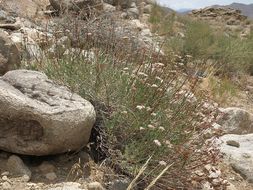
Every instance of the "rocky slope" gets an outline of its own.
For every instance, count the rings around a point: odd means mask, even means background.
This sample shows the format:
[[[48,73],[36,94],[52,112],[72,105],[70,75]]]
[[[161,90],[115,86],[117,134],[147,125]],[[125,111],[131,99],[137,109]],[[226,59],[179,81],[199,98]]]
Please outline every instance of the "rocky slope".
[[[197,10],[193,10],[189,15],[193,18],[197,19],[198,20],[202,20],[209,23],[214,28],[218,29],[218,31],[223,31],[227,33],[229,35],[233,35],[237,34],[242,37],[249,35],[252,28],[252,27],[249,20],[248,22],[246,15],[245,17],[240,10],[237,10],[229,8],[218,8],[208,7],[206,8]]]
[[[249,4],[245,5],[247,4],[237,3],[232,3],[232,4],[224,6],[216,5],[215,5],[211,7],[217,8],[221,7],[226,8],[230,8],[238,10],[240,10],[242,13],[244,15],[251,19],[253,19],[253,4]]]

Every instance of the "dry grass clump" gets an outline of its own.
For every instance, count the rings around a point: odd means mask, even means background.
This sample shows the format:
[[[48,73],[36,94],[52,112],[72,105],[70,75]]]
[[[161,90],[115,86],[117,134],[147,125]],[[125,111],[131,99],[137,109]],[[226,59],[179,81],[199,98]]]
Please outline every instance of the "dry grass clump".
[[[160,55],[147,46],[142,46],[137,33],[126,32],[132,30],[123,25],[121,20],[107,14],[85,20],[71,17],[71,23],[66,15],[56,28],[56,39],[65,39],[63,43],[56,43],[54,51],[44,50],[45,55],[43,59],[27,67],[45,72],[51,78],[68,86],[83,97],[93,102],[102,102],[103,108],[99,115],[102,119],[103,129],[107,137],[106,142],[102,141],[100,145],[106,147],[106,156],[110,164],[119,166],[123,170],[133,176],[137,175],[138,180],[132,182],[132,187],[142,183],[147,184],[147,189],[161,189],[186,188],[194,186],[199,187],[205,178],[193,179],[192,175],[194,171],[209,163],[215,164],[219,156],[215,149],[210,149],[211,145],[205,143],[205,137],[202,131],[209,128],[217,116],[214,110],[204,114],[202,107],[204,102],[193,95],[198,78],[189,78],[178,69],[170,56]],[[141,170],[140,176],[136,174],[145,164],[145,169]],[[148,163],[145,161],[152,156]],[[188,88],[186,88],[186,84],[190,84]]]

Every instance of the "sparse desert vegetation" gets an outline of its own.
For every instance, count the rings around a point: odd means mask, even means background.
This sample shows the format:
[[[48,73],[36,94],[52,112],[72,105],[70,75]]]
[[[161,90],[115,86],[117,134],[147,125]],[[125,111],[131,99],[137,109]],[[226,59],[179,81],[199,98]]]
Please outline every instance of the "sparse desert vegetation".
[[[147,184],[158,175],[167,166],[171,165],[164,175],[160,176],[158,186],[163,187],[187,187],[192,183],[186,180],[194,170],[205,164],[216,162],[219,156],[215,150],[196,153],[195,151],[204,147],[208,147],[200,130],[209,129],[213,119],[211,117],[216,117],[215,110],[206,117],[210,117],[210,122],[205,123],[200,115],[204,101],[195,97],[193,93],[196,86],[195,81],[184,75],[177,67],[173,66],[174,62],[170,57],[153,52],[153,47],[145,50],[135,46],[136,40],[129,37],[129,47],[126,52],[126,36],[117,36],[116,25],[120,20],[112,16],[105,20],[102,16],[100,20],[95,16],[86,22],[82,21],[83,26],[87,27],[85,32],[79,26],[79,18],[72,24],[79,27],[71,31],[67,31],[76,38],[70,40],[70,44],[74,42],[86,42],[82,44],[76,44],[76,49],[67,46],[61,49],[61,55],[56,51],[53,55],[46,51],[42,61],[30,63],[24,62],[24,68],[41,71],[55,81],[68,86],[72,91],[93,102],[99,115],[103,119],[102,125],[105,135],[97,138],[106,138],[107,142],[102,141],[96,146],[101,146],[102,155],[107,156],[98,159],[110,159],[113,163],[121,166],[124,171],[132,176],[136,175],[149,157],[150,161],[136,183],[143,181]],[[100,38],[99,34],[108,30],[112,30],[108,35],[104,34]],[[71,24],[66,22],[66,26],[58,29],[64,33],[65,27]],[[100,28],[95,28],[96,25],[108,29],[102,32]],[[93,19],[97,19],[95,23],[89,24]],[[201,159],[203,163],[196,164]],[[207,159],[210,155],[213,159]],[[120,47],[124,43],[124,48]]]
[[[213,139],[235,132],[240,135],[250,133],[249,124],[253,122],[250,112],[239,109],[222,109],[233,99],[240,98],[245,89],[243,85],[253,72],[253,34],[251,30],[245,32],[244,27],[250,29],[251,21],[247,20],[237,11],[210,8],[187,15],[180,15],[151,1],[82,1],[61,3],[57,0],[48,2],[50,6],[24,18],[20,20],[7,11],[8,6],[3,9],[7,22],[0,26],[15,45],[11,50],[20,52],[21,60],[6,58],[5,51],[0,49],[4,57],[2,61],[4,74],[0,79],[0,105],[10,111],[2,111],[0,118],[0,131],[14,142],[15,146],[7,146],[5,141],[0,141],[0,148],[12,154],[18,154],[22,159],[17,156],[3,156],[3,162],[17,162],[25,168],[19,175],[27,175],[29,179],[23,185],[28,188],[30,179],[34,183],[42,181],[42,185],[34,184],[39,189],[57,190],[53,183],[59,184],[63,189],[66,181],[70,181],[80,189],[114,189],[120,190],[127,189],[203,189],[207,188],[224,189],[231,185],[226,172],[221,171],[222,153],[219,147],[227,145],[239,148],[238,142],[218,143]],[[32,172],[21,160],[30,160],[23,153],[39,161],[26,161]],[[17,188],[2,180],[1,187]],[[6,168],[0,164],[0,171],[5,173]],[[12,18],[15,27],[8,25]],[[17,71],[9,71],[15,65]],[[117,184],[121,184],[121,189],[117,189]],[[29,148],[37,145],[37,149]],[[23,128],[18,127],[18,122]]]

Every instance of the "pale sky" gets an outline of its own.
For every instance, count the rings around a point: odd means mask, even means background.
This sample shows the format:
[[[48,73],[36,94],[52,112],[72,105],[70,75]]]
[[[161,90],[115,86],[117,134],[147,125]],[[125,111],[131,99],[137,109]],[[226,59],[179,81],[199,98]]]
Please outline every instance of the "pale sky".
[[[253,0],[157,0],[161,5],[165,5],[171,8],[176,10],[184,8],[191,9],[201,8],[212,5],[217,5],[215,4],[222,5],[226,5],[230,4],[234,2],[240,3],[249,4],[253,3]]]

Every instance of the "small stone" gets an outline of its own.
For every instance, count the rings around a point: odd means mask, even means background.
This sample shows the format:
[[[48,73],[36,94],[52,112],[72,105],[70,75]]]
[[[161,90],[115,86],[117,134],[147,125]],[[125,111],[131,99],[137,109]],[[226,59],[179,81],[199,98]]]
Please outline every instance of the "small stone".
[[[112,12],[116,11],[116,7],[107,3],[104,3],[103,6],[104,11],[107,12]]]
[[[137,8],[129,8],[127,11],[127,13],[130,18],[137,19],[139,16],[139,9]]]
[[[7,176],[3,176],[2,179],[4,181],[8,181],[9,180]]]
[[[231,140],[230,140],[226,141],[226,143],[227,145],[239,148],[240,146],[240,145],[237,141]]]
[[[251,158],[251,155],[247,153],[243,153],[242,156],[245,158]]]
[[[88,190],[104,190],[104,189],[100,183],[98,182],[91,182],[93,183],[89,183],[88,186]]]
[[[2,189],[5,190],[10,190],[12,188],[10,183],[8,182],[4,182],[2,185]]]
[[[7,176],[3,176],[2,179],[3,181],[11,183],[11,181]]]
[[[55,166],[50,163],[46,161],[45,161],[39,166],[39,170],[44,174],[50,173],[55,171]]]
[[[126,12],[122,12],[124,13],[121,13],[120,18],[125,19],[127,18],[128,14]]]
[[[209,164],[205,165],[204,168],[208,171],[210,171],[212,168],[213,167]]]
[[[0,63],[1,67],[0,68],[0,75],[2,75],[8,71],[13,69],[16,67],[14,66],[19,66],[21,63],[20,54],[19,50],[9,37],[8,32],[7,34],[3,31],[1,29],[0,34],[0,51],[1,53],[0,58],[1,56]]]
[[[127,179],[119,179],[121,180],[117,180],[113,181],[109,188],[109,190],[126,190],[130,183],[131,182]]]
[[[211,184],[208,182],[204,182],[206,183],[202,184],[202,190],[212,190],[213,189]]]
[[[78,157],[79,157],[81,162],[83,165],[83,176],[84,178],[88,178],[91,174],[91,169],[90,164],[88,164],[91,160],[90,155],[85,151],[81,151],[80,153],[79,151]]]
[[[200,176],[204,176],[204,173],[202,171],[198,170],[194,172],[197,176],[202,177]]]
[[[222,180],[222,184],[224,185],[228,185],[229,182],[226,180]]]
[[[0,175],[5,176],[9,176],[9,172],[7,171],[4,172]]]
[[[32,183],[30,182],[26,184],[28,187],[36,187],[34,186],[39,185],[39,183]]]
[[[14,174],[12,175],[22,176],[27,175],[29,177],[29,181],[31,177],[31,172],[29,168],[23,163],[22,159],[15,155],[11,155],[13,156],[10,156],[7,162],[7,167],[10,173]]]
[[[220,170],[216,170],[214,171],[210,171],[210,173],[208,177],[212,179],[219,178],[221,174],[221,171]]]
[[[136,8],[137,7],[135,2],[132,2],[130,6],[130,8]]]
[[[150,5],[146,5],[144,8],[143,12],[149,14],[152,12],[152,5],[148,4]]]
[[[25,174],[25,175],[22,176],[21,181],[26,182],[30,181],[30,177],[29,176]]]
[[[222,181],[219,177],[218,179],[214,179],[212,180],[212,184],[215,186],[219,186],[217,185],[221,184]]]
[[[65,183],[58,184],[57,187],[53,187],[48,189],[49,190],[83,190],[83,189],[79,187],[82,186],[78,183],[74,182],[63,182]]]
[[[232,183],[228,183],[227,190],[237,190],[237,189]]]
[[[45,175],[48,180],[53,181],[56,179],[57,179],[57,175],[53,172],[49,173],[48,173]]]
[[[83,163],[87,163],[91,160],[90,155],[86,152],[85,151],[81,151],[79,154],[79,156],[81,160]]]
[[[212,126],[215,130],[218,130],[222,128],[222,126],[216,123],[213,123]]]

